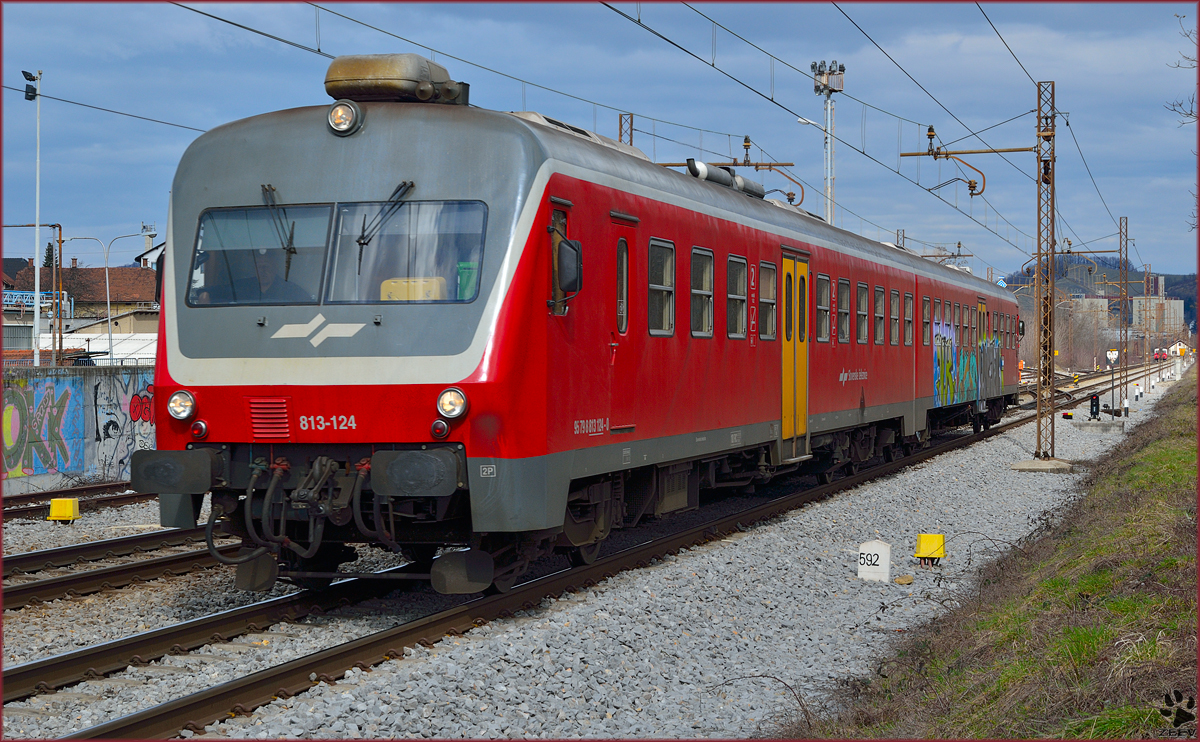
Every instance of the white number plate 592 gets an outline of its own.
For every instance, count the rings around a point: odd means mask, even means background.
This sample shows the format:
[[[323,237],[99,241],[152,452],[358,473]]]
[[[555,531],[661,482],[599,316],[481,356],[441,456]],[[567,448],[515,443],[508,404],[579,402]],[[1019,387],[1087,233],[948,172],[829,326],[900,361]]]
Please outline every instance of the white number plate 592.
[[[328,417],[319,416],[299,416],[299,424],[301,430],[315,430],[322,431],[328,429],[340,430],[345,429],[356,429],[356,424],[354,415],[347,416],[343,415],[332,415]]]

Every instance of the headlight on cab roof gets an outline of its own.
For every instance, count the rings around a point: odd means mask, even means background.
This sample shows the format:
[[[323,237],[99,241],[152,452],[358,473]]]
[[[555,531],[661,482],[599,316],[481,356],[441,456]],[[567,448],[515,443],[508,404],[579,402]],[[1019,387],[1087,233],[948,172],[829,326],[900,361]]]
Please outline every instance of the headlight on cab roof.
[[[465,413],[467,406],[467,400],[464,393],[460,390],[452,387],[442,392],[439,396],[437,402],[438,412],[443,416],[451,419],[460,417]]]
[[[169,414],[176,419],[181,420],[187,420],[194,416],[196,411],[196,406],[194,397],[187,391],[180,390],[171,395],[167,404]]]
[[[354,133],[363,125],[363,115],[360,107],[353,101],[343,99],[335,102],[330,108],[327,115],[327,122],[333,133],[339,136],[348,136]]]

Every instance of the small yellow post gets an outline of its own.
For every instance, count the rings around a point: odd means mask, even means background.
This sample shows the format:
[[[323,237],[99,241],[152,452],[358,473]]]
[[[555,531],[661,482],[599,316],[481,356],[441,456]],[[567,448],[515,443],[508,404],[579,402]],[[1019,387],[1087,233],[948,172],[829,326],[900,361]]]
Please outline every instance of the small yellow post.
[[[940,559],[945,556],[944,545],[945,537],[941,534],[919,534],[914,555],[919,561],[922,566],[936,565]]]
[[[78,498],[55,498],[50,500],[50,510],[47,520],[63,522],[72,522],[80,518],[79,503]]]

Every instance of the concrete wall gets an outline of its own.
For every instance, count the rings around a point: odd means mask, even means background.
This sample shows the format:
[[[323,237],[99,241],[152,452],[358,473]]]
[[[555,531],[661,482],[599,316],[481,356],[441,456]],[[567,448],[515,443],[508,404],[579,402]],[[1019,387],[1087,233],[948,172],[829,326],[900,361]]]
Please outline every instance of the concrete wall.
[[[3,378],[3,469],[0,473],[6,493],[13,494],[72,486],[85,483],[128,480],[131,452],[154,447],[153,392],[153,366],[136,367],[6,367]]]

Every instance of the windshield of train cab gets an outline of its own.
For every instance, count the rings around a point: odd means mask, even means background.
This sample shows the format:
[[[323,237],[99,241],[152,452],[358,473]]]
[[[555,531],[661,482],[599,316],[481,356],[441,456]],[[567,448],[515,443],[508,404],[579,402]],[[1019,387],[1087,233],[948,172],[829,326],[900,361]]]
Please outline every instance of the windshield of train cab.
[[[487,208],[484,203],[473,201],[371,202],[293,206],[210,209],[200,217],[186,300],[189,306],[428,303],[467,303],[478,296]]]

